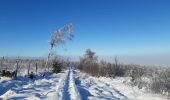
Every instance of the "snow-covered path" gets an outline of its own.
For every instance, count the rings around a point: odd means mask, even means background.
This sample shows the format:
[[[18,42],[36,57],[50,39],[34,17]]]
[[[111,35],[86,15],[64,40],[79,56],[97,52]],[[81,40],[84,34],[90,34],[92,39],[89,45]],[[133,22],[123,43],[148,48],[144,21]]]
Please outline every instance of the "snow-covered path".
[[[72,67],[70,67],[67,73],[67,77],[66,78],[64,87],[63,100],[81,100],[81,97],[77,88],[75,84],[75,80],[74,71]]]
[[[168,100],[159,95],[154,94],[144,91],[146,90],[141,90],[136,87],[133,87],[129,85],[129,78],[122,77],[116,78],[108,78],[102,77],[96,78],[84,73],[77,70],[75,68],[69,67],[68,69],[60,73],[56,74],[52,74],[47,77],[43,78],[36,79],[33,81],[29,81],[22,83],[22,81],[14,80],[13,81],[7,80],[5,82],[5,86],[3,81],[0,82],[0,89],[2,89],[9,85],[11,88],[9,89],[0,96],[0,100],[2,99],[5,100]]]

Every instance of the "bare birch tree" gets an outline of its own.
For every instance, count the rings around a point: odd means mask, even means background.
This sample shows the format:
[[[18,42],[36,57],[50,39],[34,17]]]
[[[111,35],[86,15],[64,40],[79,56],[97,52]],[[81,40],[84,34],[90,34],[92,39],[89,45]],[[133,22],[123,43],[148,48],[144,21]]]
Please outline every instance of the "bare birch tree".
[[[65,27],[55,29],[53,32],[53,33],[49,42],[50,47],[47,59],[45,65],[45,72],[48,66],[48,63],[51,56],[52,51],[54,47],[60,45],[64,45],[67,39],[72,40],[73,36],[72,32],[73,30],[73,24],[71,23],[69,23],[64,26]]]

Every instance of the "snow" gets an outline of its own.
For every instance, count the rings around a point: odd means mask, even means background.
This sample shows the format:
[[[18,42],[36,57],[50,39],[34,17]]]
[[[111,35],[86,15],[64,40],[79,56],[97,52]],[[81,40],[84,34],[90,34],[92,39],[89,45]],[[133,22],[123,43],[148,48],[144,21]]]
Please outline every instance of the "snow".
[[[70,73],[69,78],[70,76],[69,86],[70,90],[69,88],[70,96],[71,98],[69,99],[74,100],[81,100],[81,97],[76,86],[73,72],[73,69],[70,69]],[[74,70],[74,72],[75,72],[75,71]]]
[[[63,73],[55,74],[53,74],[48,77],[35,79],[36,80],[27,80],[27,85],[26,83],[24,84],[17,84],[20,82],[24,83],[24,81],[14,80],[10,80],[12,81],[8,84],[14,84],[10,86],[12,87],[7,91],[7,92],[0,96],[0,98],[7,99],[25,99],[32,100],[30,99],[36,100],[52,98],[61,98],[60,94],[58,94],[60,83],[62,83],[63,80],[64,82],[65,75],[64,71]],[[14,82],[17,81],[18,81],[18,83]],[[0,83],[0,84],[4,84],[2,83]],[[6,88],[5,86],[4,88]]]
[[[60,100],[168,100],[163,96],[158,94],[154,94],[144,89],[139,89],[130,85],[130,78],[128,77],[121,77],[113,78],[99,77],[99,78],[91,76],[85,73],[79,71],[72,67],[70,67],[64,71],[60,73],[56,74],[49,73],[46,77],[37,77],[36,79],[32,80],[28,78],[24,77],[18,77],[17,80],[12,80],[9,78],[2,77],[0,81],[0,99],[6,100]]]
[[[78,72],[78,76],[77,77],[80,81],[81,83],[78,84],[79,88],[79,91],[83,93],[80,94],[83,94],[86,90],[87,94],[88,95],[84,95],[83,99],[86,100],[86,99],[93,100],[128,100],[169,100],[164,97],[160,95],[151,93],[150,92],[145,90],[146,89],[140,89],[136,87],[131,86],[129,80],[131,79],[128,77],[120,77],[114,78],[98,77],[100,78],[93,77],[84,73],[80,72]],[[84,91],[81,90],[84,89]]]

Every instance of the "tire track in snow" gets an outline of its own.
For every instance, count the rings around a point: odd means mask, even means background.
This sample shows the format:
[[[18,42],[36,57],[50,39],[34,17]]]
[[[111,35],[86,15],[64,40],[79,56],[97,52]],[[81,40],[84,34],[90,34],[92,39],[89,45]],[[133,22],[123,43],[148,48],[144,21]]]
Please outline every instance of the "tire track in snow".
[[[69,88],[69,84],[70,76],[69,78],[70,74],[70,68],[67,72],[67,75],[65,81],[63,89],[64,88],[63,94],[63,98],[62,96],[63,100],[71,100],[70,97],[69,90],[68,92]]]
[[[81,100],[81,97],[75,83],[75,76],[74,78],[73,68],[71,67],[70,66],[68,72],[65,82],[63,96],[63,100]]]

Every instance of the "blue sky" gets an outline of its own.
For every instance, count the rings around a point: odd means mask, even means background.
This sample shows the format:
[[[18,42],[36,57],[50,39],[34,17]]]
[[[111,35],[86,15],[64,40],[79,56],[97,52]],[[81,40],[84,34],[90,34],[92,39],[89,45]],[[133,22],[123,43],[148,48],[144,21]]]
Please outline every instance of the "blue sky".
[[[170,0],[0,0],[0,56],[43,56],[47,54],[49,46],[47,42],[51,35],[54,28],[61,27],[65,24],[72,21],[75,25],[74,32],[75,37],[73,41],[66,43],[65,47],[67,51],[60,46],[55,49],[58,54],[65,55],[82,55],[86,48],[90,48],[94,51],[99,55],[131,55],[164,54],[170,54]]]

